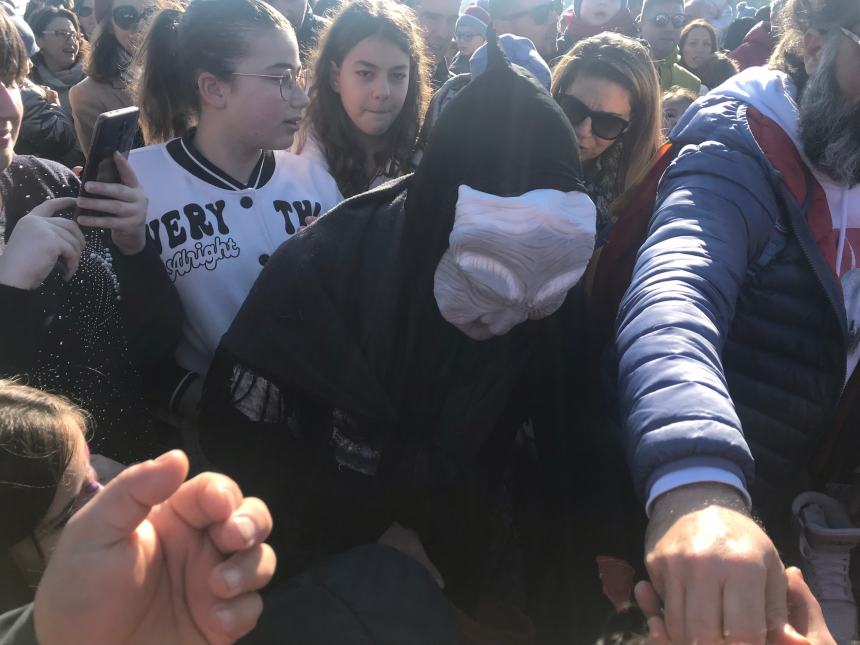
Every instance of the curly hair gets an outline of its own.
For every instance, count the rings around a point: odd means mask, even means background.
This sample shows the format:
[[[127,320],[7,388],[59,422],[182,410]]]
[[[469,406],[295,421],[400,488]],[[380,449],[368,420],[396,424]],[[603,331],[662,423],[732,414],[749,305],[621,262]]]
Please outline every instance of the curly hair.
[[[804,57],[804,34],[809,31],[829,32],[840,27],[850,27],[860,19],[860,4],[855,0],[788,0],[774,19],[774,24],[781,37],[768,63],[769,68],[785,72],[795,84],[799,92],[802,92],[809,78],[805,68]]]
[[[313,59],[313,84],[309,91],[310,104],[295,148],[300,153],[310,134],[316,139],[326,159],[330,172],[344,196],[350,196],[366,190],[373,177],[367,177],[365,169],[366,156],[359,142],[357,129],[343,107],[340,96],[333,90],[332,79],[333,64],[339,66],[350,51],[361,41],[374,36],[390,41],[409,56],[410,64],[407,95],[402,110],[386,133],[386,146],[376,157],[377,166],[390,176],[408,173],[418,133],[429,99],[429,66],[424,53],[424,44],[419,32],[415,15],[408,7],[392,0],[355,0],[342,6],[323,35]]]

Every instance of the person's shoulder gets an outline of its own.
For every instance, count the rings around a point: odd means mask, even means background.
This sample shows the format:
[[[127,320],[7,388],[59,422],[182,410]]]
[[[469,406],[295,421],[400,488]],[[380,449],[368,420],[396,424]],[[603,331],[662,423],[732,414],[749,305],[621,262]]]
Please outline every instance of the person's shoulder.
[[[0,176],[4,177],[16,184],[21,184],[25,182],[36,183],[46,186],[77,187],[79,183],[77,176],[68,168],[57,162],[29,155],[15,155],[7,169],[2,172]]]
[[[160,160],[163,159],[167,143],[158,143],[133,149],[129,153],[128,159],[132,165],[145,163],[156,159]]]
[[[674,63],[673,68],[673,76],[677,82],[675,84],[697,91],[701,85],[701,81],[698,76],[686,69],[678,63]]]
[[[280,181],[299,183],[309,187],[314,187],[320,190],[337,191],[336,182],[330,173],[324,159],[320,160],[313,155],[299,155],[287,150],[274,151],[276,163],[276,174]]]

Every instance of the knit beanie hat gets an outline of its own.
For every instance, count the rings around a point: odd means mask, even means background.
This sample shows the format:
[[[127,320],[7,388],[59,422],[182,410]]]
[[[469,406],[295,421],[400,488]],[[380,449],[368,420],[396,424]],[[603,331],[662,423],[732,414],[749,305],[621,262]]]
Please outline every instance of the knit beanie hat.
[[[486,33],[487,27],[490,21],[490,15],[487,10],[477,5],[471,5],[465,10],[464,14],[460,16],[456,24],[456,29],[463,27],[469,28],[482,37],[486,38]]]

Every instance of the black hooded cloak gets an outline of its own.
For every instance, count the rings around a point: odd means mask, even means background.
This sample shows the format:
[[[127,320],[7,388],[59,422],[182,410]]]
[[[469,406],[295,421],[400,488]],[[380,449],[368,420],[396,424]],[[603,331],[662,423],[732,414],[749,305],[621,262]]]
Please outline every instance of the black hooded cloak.
[[[480,586],[510,529],[498,511],[499,488],[515,431],[529,415],[528,369],[536,343],[552,318],[522,323],[503,336],[475,342],[442,318],[432,292],[435,269],[448,244],[460,184],[497,196],[517,196],[536,189],[583,191],[575,132],[549,93],[525,71],[512,68],[493,47],[487,70],[458,95],[441,115],[417,172],[344,202],[311,227],[282,245],[268,262],[216,353],[206,384],[200,425],[203,450],[215,465],[237,479],[245,493],[263,497],[274,513],[281,573],[300,570],[316,558],[364,542],[375,542],[393,520],[414,528],[451,589]]]

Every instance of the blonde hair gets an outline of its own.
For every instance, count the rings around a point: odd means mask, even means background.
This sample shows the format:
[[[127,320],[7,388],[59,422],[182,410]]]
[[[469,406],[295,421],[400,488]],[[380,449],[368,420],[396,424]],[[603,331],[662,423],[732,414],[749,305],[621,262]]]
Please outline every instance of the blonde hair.
[[[659,81],[648,50],[636,40],[616,33],[604,33],[578,42],[569,53],[564,56],[555,68],[552,81],[552,96],[557,99],[580,75],[605,79],[624,87],[630,94],[631,111],[630,128],[613,146],[622,146],[615,188],[618,194],[633,184],[647,168],[661,140],[662,109]]]

